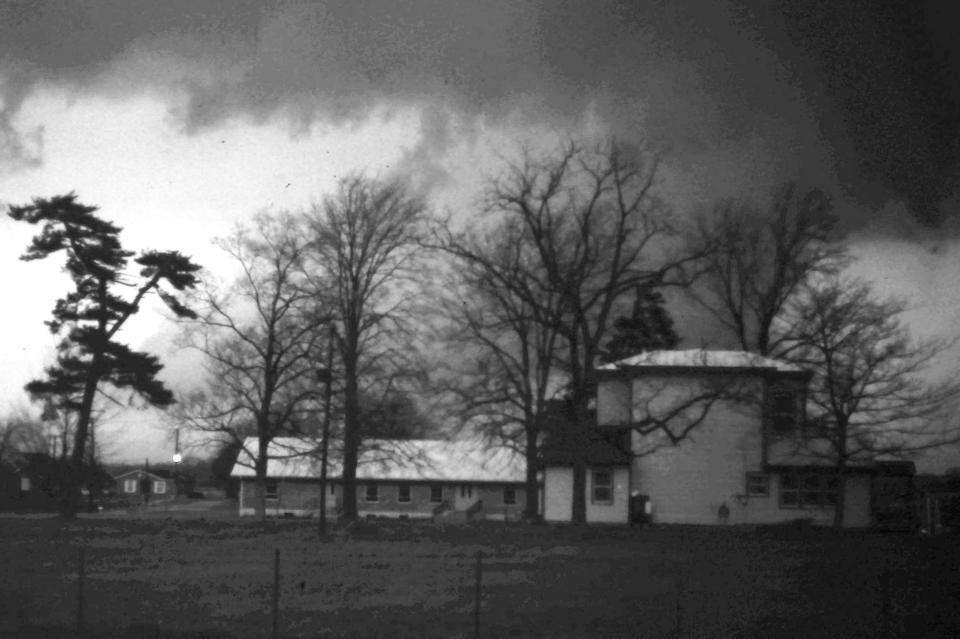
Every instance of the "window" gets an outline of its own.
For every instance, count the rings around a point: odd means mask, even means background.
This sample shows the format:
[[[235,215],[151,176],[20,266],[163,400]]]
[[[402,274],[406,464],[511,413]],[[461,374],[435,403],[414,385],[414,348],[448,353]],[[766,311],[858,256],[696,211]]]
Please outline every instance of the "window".
[[[133,494],[137,492],[138,483],[136,479],[125,479],[124,482],[124,492],[129,494]]]
[[[443,494],[442,485],[436,484],[430,486],[430,503],[442,503]]]
[[[366,484],[365,489],[365,501],[370,502],[378,502],[378,485],[374,484]]]
[[[765,473],[752,472],[746,474],[746,495],[752,497],[765,497],[769,496],[770,481],[769,476]]]
[[[463,498],[472,498],[472,486],[467,484],[462,484],[460,488],[460,496]]]
[[[166,493],[166,482],[161,480],[159,481],[155,481],[153,485],[153,492],[156,494],[162,494]]]
[[[277,480],[267,480],[265,486],[265,498],[275,500],[279,498],[279,488]]]
[[[411,487],[408,485],[400,485],[398,488],[398,502],[407,503],[411,501]]]
[[[778,381],[769,384],[767,394],[767,419],[772,430],[776,432],[787,433],[795,432],[800,422],[802,406],[802,395],[797,386],[788,382]]]
[[[503,491],[503,503],[506,505],[512,505],[516,504],[516,489],[513,487],[505,487]]]
[[[780,508],[829,508],[837,505],[839,481],[836,475],[823,473],[792,473],[781,476],[780,486]]]
[[[592,503],[597,504],[608,505],[613,503],[613,494],[612,475],[611,471],[605,470],[598,470],[593,472],[592,477]]]

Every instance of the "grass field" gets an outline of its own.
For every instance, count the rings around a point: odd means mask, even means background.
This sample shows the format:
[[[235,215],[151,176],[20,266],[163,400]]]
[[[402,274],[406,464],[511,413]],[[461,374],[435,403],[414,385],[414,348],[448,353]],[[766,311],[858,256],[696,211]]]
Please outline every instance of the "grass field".
[[[85,548],[84,626],[89,637],[271,637],[274,551],[280,549],[279,628],[281,637],[474,637],[475,553],[482,552],[480,637],[960,637],[960,616],[955,609],[960,586],[960,548],[955,537],[927,538],[816,530],[653,527],[644,530],[489,524],[443,529],[408,522],[364,523],[321,544],[313,523],[298,521],[249,522],[186,520],[90,519],[64,524],[56,520],[0,519],[0,637],[74,637],[78,605],[78,549]]]

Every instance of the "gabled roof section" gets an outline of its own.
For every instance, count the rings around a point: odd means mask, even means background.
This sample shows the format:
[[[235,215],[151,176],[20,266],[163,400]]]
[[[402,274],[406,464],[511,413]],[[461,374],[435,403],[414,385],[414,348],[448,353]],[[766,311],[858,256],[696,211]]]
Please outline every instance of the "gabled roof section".
[[[486,448],[480,440],[367,440],[361,452],[357,470],[357,480],[492,482],[518,483],[525,481],[525,461],[522,456],[504,448]],[[273,440],[268,447],[267,477],[279,478],[319,479],[321,463],[318,452],[320,447],[315,440],[284,437]],[[247,451],[257,449],[256,437],[247,439],[231,472],[231,477],[250,478],[255,476],[252,457]],[[339,459],[331,458],[328,462],[328,479],[341,479],[342,469]]]
[[[132,476],[139,478],[143,476],[147,476],[156,480],[171,479],[171,477],[162,475],[155,471],[151,470],[148,471],[143,469],[132,469],[112,476],[114,480],[118,481],[125,478]]]
[[[794,364],[744,351],[695,349],[688,350],[660,350],[650,351],[597,367],[597,371],[622,371],[642,369],[705,369],[770,370],[787,373],[805,373],[804,369]]]

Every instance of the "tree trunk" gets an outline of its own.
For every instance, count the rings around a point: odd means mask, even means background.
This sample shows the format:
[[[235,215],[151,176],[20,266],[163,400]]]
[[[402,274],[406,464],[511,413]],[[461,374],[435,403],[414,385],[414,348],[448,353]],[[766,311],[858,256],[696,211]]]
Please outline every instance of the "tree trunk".
[[[261,520],[266,520],[266,486],[268,462],[268,452],[269,440],[261,436],[258,439],[258,455],[255,464],[255,479],[254,502],[255,516]]]
[[[837,498],[834,516],[833,527],[837,530],[841,530],[844,526],[845,521],[844,514],[845,507],[846,479],[846,467],[845,460],[841,460],[837,466]]]
[[[528,427],[526,431],[526,447],[525,451],[526,465],[525,490],[526,494],[526,504],[524,510],[524,517],[528,519],[536,519],[539,515],[539,493],[538,472],[539,468],[538,429]]]
[[[357,505],[356,475],[360,442],[359,401],[356,350],[349,347],[352,341],[348,341],[344,359],[345,388],[344,397],[344,431],[343,442],[344,446],[342,478],[343,482],[342,515],[344,521],[351,521],[356,519],[358,514]]]
[[[61,510],[60,514],[63,519],[75,519],[79,508],[83,475],[83,467],[86,441],[93,403],[99,379],[94,373],[99,370],[101,355],[97,352],[92,360],[90,376],[87,380],[80,408],[77,417],[77,423],[74,440],[61,497]]]
[[[573,491],[571,521],[574,524],[585,524],[587,520],[586,517],[586,482],[587,466],[583,454],[576,454],[574,457],[572,470],[573,474]]]
[[[587,524],[586,510],[587,472],[587,462],[585,457],[586,443],[586,430],[589,426],[589,420],[585,397],[579,396],[575,398],[572,423],[570,423],[570,442],[574,451],[572,468],[573,478],[572,486],[573,490],[571,520],[573,524]]]

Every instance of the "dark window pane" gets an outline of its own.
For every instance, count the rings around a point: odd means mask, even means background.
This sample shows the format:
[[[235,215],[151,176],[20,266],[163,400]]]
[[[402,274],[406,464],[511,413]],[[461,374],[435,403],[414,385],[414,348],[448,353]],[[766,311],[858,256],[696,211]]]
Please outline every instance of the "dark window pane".
[[[765,496],[769,495],[769,476],[763,473],[747,473],[747,494],[753,496]]]
[[[430,501],[433,503],[440,503],[442,500],[442,486],[438,485],[431,485],[431,490]]]
[[[267,480],[265,487],[265,499],[278,499],[278,482],[274,480]]]
[[[799,420],[800,395],[795,387],[789,384],[775,382],[768,387],[767,396],[767,414],[769,422],[773,430],[784,432],[794,431],[797,427]]]
[[[597,470],[592,473],[593,486],[592,495],[592,502],[600,504],[609,504],[613,502],[612,481],[612,472],[605,470]]]
[[[608,503],[612,502],[612,493],[610,489],[605,487],[594,487],[594,502],[599,503]]]
[[[781,504],[788,506],[795,506],[799,505],[798,493],[795,491],[782,491],[780,496]]]
[[[398,489],[398,502],[411,502],[411,490],[410,486],[406,485],[401,485]]]
[[[798,486],[798,478],[796,475],[792,475],[788,474],[783,476],[781,480],[781,485],[783,489],[787,490],[796,489]]]

